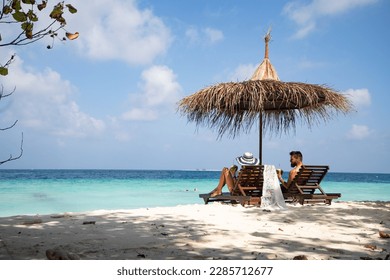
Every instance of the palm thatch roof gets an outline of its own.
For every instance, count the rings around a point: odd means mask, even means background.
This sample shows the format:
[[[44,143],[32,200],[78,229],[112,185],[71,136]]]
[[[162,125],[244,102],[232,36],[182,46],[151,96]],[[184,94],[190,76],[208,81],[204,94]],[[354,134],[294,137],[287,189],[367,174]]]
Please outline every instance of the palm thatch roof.
[[[264,38],[265,42],[265,51],[264,58],[262,62],[255,71],[251,78],[251,80],[266,80],[270,79],[272,80],[276,80],[280,81],[278,75],[269,58],[269,43],[271,39],[270,31],[270,29]]]
[[[207,87],[181,100],[178,105],[178,111],[187,116],[188,120],[194,122],[198,125],[204,125],[217,130],[220,137],[226,133],[233,138],[241,132],[248,132],[254,123],[261,118],[262,122],[259,128],[276,133],[285,132],[291,129],[295,130],[297,121],[301,120],[302,124],[310,127],[314,124],[331,119],[340,113],[346,113],[352,110],[352,104],[346,97],[335,90],[324,85],[320,85],[294,82],[280,82],[277,74],[268,57],[268,43],[270,39],[270,32],[265,37],[266,48],[264,60],[256,70],[251,79],[246,81],[221,83]]]

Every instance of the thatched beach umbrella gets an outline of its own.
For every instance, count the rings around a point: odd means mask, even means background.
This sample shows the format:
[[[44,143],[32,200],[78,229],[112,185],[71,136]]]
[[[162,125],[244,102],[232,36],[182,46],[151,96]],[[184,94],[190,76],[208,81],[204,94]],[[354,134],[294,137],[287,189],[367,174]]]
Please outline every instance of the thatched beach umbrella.
[[[189,121],[193,121],[198,125],[204,125],[217,130],[220,138],[226,133],[234,138],[241,132],[248,132],[254,123],[259,119],[259,154],[260,164],[262,164],[262,137],[263,129],[275,133],[287,132],[290,128],[295,130],[297,120],[310,127],[320,121],[327,121],[339,113],[347,113],[352,109],[352,105],[345,96],[326,86],[295,82],[284,82],[280,81],[277,74],[268,57],[268,44],[271,37],[269,31],[265,37],[265,56],[263,61],[256,70],[251,79],[246,81],[221,83],[203,89],[181,100],[178,109],[182,114],[186,115]]]

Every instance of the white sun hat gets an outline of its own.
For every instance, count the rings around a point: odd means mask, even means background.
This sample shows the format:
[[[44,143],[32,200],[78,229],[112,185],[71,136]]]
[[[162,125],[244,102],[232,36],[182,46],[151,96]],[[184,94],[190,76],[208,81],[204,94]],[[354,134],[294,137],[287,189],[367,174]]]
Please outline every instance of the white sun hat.
[[[248,152],[246,152],[242,155],[244,156],[237,157],[236,159],[239,164],[244,166],[245,165],[258,165],[259,163],[259,159],[255,158],[252,153]]]

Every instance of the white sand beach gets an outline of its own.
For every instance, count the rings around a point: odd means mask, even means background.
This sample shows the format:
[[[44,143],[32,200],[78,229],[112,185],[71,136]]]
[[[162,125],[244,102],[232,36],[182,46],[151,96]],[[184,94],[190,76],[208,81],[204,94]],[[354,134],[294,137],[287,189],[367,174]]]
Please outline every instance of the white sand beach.
[[[257,207],[244,207],[237,205],[213,203],[208,205],[199,204],[170,207],[115,211],[98,211],[79,213],[64,213],[38,216],[17,216],[0,218],[0,259],[11,260],[47,259],[47,249],[54,255],[72,259],[93,260],[97,259],[110,260],[137,259],[169,260],[184,259],[228,259],[253,260],[257,259],[284,260],[304,255],[308,260],[324,260],[339,259],[343,260],[376,259],[389,259],[390,249],[390,221],[390,202],[335,202],[331,205],[288,205],[288,210],[267,212]]]

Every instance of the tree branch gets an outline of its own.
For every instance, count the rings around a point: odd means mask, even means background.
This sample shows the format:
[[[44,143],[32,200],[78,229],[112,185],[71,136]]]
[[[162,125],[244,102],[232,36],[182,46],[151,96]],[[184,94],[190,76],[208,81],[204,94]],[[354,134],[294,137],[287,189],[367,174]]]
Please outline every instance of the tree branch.
[[[30,44],[35,42],[47,36],[54,36],[58,30],[63,29],[62,25],[55,29],[54,31],[50,29],[56,22],[57,21],[54,21],[45,28],[33,34],[31,38],[26,38],[28,37],[20,38],[25,34],[25,30],[24,30],[13,40],[7,43],[0,44],[0,47],[13,45],[14,46],[21,46]]]
[[[17,157],[13,157],[11,153],[10,157],[8,159],[1,161],[0,160],[0,165],[1,165],[7,162],[19,159],[22,156],[23,152],[23,134],[22,132],[22,137],[20,149],[20,153]],[[4,94],[4,89],[3,85],[1,85],[0,100],[1,102],[1,99],[7,97],[11,95],[15,92],[16,88],[16,87],[10,92],[6,94]],[[16,120],[11,126],[4,128],[0,128],[0,131],[4,131],[12,128],[17,124],[18,120]]]
[[[7,97],[11,95],[15,92],[16,88],[15,86],[14,88],[10,93],[6,94],[4,94],[4,89],[3,85],[1,85],[0,100],[3,98]]]
[[[0,131],[4,131],[12,128],[17,124],[18,120],[16,120],[11,126],[4,128],[0,128]]]
[[[9,158],[5,160],[1,161],[0,160],[0,165],[4,164],[4,163],[16,160],[21,158],[23,154],[23,145],[24,137],[23,139],[23,134],[22,132],[22,136],[20,148],[20,154],[16,157],[15,157],[11,154]]]

